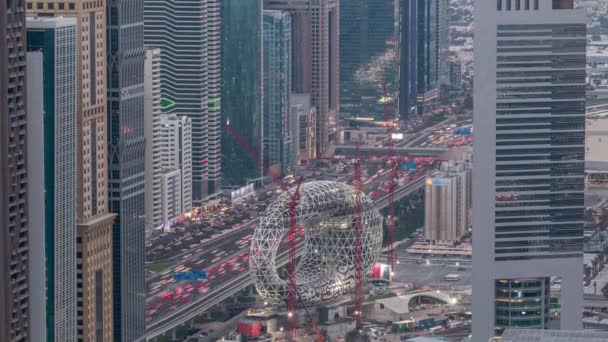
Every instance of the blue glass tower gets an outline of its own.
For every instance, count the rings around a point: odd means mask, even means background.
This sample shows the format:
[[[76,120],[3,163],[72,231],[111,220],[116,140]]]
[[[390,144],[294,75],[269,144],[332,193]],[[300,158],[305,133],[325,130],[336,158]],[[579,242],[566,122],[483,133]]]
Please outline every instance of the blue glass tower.
[[[121,342],[144,340],[145,331],[145,282],[144,273],[145,251],[145,181],[144,94],[144,73],[145,51],[143,41],[143,0],[107,0],[107,10],[108,106],[107,111],[108,119],[109,195],[110,211],[117,215],[113,230],[113,269],[114,341]]]
[[[221,5],[221,78],[222,136],[222,176],[225,184],[242,184],[248,179],[259,177],[262,171],[262,93],[262,5],[261,0],[222,0]]]

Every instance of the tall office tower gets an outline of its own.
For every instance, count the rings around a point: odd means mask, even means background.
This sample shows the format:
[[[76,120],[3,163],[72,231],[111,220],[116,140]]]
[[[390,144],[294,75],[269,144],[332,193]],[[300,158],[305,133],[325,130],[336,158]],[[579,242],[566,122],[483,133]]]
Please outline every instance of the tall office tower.
[[[223,180],[229,184],[242,184],[248,179],[253,179],[259,177],[263,174],[263,167],[252,153],[257,154],[258,158],[264,161],[262,145],[262,108],[263,88],[262,75],[263,71],[262,60],[262,0],[221,0],[221,74],[222,90],[221,94],[222,118],[222,160]]]
[[[333,156],[336,136],[339,104],[339,35],[340,29],[339,0],[318,1],[314,0],[264,0],[264,9],[271,10],[282,10],[290,12],[292,17],[293,47],[293,93],[306,93],[311,94],[312,106],[316,107],[316,129],[315,140],[316,146],[315,157],[329,157]]]
[[[449,46],[449,30],[450,10],[449,0],[433,0],[431,6],[431,18],[433,18],[432,23],[436,27],[430,31],[436,35],[433,40],[433,44],[430,49],[434,50],[431,54],[434,58],[433,63],[435,64],[434,68],[436,71],[434,77],[435,77],[434,81],[437,86],[443,85],[448,83],[448,68]]]
[[[146,236],[148,236],[157,228],[163,224],[161,204],[161,170],[160,165],[161,151],[160,130],[162,129],[160,125],[161,117],[161,64],[160,59],[161,51],[157,48],[147,48],[146,53],[144,76],[145,109],[144,112],[145,119],[144,126],[147,145],[146,152],[146,165],[145,169],[146,181]]]
[[[27,120],[27,139],[28,211],[30,228],[29,245],[29,296],[30,318],[30,341],[46,341],[46,282],[45,233],[45,222],[44,145],[44,141],[43,74],[43,55],[40,51],[27,53]]]
[[[400,115],[404,118],[413,113],[423,114],[429,101],[437,99],[439,95],[440,85],[448,82],[447,62],[449,49],[449,5],[448,0],[399,0],[399,87],[399,105]]]
[[[289,13],[281,11],[265,10],[263,14],[264,85],[263,132],[263,145],[264,167],[266,169],[280,162],[282,175],[286,172],[287,167],[294,165],[292,139],[290,108],[291,80],[291,38],[292,34],[291,27],[291,20]]]
[[[178,116],[170,114],[165,114],[160,117],[158,136],[154,139],[159,141],[160,157],[158,163],[154,168],[159,169],[161,178],[160,197],[160,203],[162,220],[163,224],[171,224],[171,222],[183,214],[191,213],[192,207],[192,131],[192,122],[190,118],[186,116]]]
[[[108,0],[106,5],[107,21],[107,93],[108,141],[110,210],[117,215],[113,228],[112,248],[113,252],[113,341],[120,342],[143,340],[145,331],[145,300],[146,294],[144,268],[145,264],[145,155],[144,116],[144,75],[145,49],[143,43],[143,0]]]
[[[0,8],[0,85],[0,245],[0,274],[4,275],[0,281],[0,341],[29,341],[31,324],[29,299],[29,260],[27,152],[26,77],[26,46],[25,1],[0,1]]]
[[[47,241],[45,245],[47,290],[47,341],[75,341],[77,330],[77,284],[76,271],[77,199],[76,195],[77,181],[77,111],[77,68],[76,47],[77,23],[74,18],[51,17],[38,19],[27,18],[27,50],[42,52],[43,57],[42,75],[38,75],[37,82],[43,82],[43,137],[44,141],[45,235]]]
[[[74,16],[77,20],[78,26],[76,47],[77,53],[77,137],[78,141],[77,188],[78,249],[88,251],[89,254],[78,254],[78,263],[80,270],[78,274],[78,322],[85,322],[87,317],[94,317],[96,312],[105,312],[100,329],[111,337],[112,332],[111,269],[111,245],[107,245],[112,235],[112,227],[115,215],[108,211],[108,164],[106,100],[106,25],[105,0],[92,2],[83,0],[67,3],[42,0],[27,0],[27,13],[43,16],[51,15],[56,16],[65,15]],[[101,307],[97,308],[95,302],[86,302],[92,298],[81,297],[85,293],[96,294],[96,285],[94,275],[101,271],[103,282]],[[79,323],[79,336],[85,340],[92,340],[91,334],[86,339],[84,330],[96,331],[96,321],[90,321],[89,327],[84,327]],[[105,245],[109,250],[98,248]],[[82,246],[83,241],[91,246]]]
[[[383,85],[387,85],[390,97],[396,97],[398,86],[397,79],[398,73],[396,27],[397,21],[396,0],[353,0],[340,2],[340,73],[339,77],[340,87],[340,115],[345,118],[361,116],[385,118]]]
[[[437,173],[427,179],[425,189],[425,227],[424,231],[425,239],[430,240],[446,242],[455,242],[462,238],[468,231],[468,220],[469,204],[468,200],[470,185],[470,170],[464,162],[445,162]]]
[[[418,93],[419,75],[424,78],[424,52],[421,52],[422,56],[419,56],[418,46],[420,45],[418,34],[419,24],[419,17],[426,18],[424,9],[426,5],[424,0],[399,0],[398,13],[398,52],[399,70],[398,74],[399,80],[398,105],[400,118],[405,120],[415,113],[416,95]],[[418,9],[419,4],[423,8],[421,16],[418,13]],[[420,64],[423,68],[420,71],[418,62],[421,58]],[[424,24],[421,24],[421,28],[424,28]]]
[[[203,0],[199,1],[181,0],[145,0],[144,5],[144,42],[147,47],[161,48],[161,108],[165,114],[187,115],[192,120],[193,136],[193,163],[192,188],[193,201],[198,205],[206,199],[219,193],[221,189],[221,117],[220,80],[220,0]]]
[[[473,341],[487,341],[494,333],[508,327],[547,328],[549,317],[547,284],[550,277],[561,277],[561,329],[581,329],[583,304],[582,285],[584,199],[586,19],[584,10],[572,10],[572,1],[544,0],[517,1],[500,0],[477,2],[475,16],[475,71],[474,90],[475,150],[473,189],[473,313]]]

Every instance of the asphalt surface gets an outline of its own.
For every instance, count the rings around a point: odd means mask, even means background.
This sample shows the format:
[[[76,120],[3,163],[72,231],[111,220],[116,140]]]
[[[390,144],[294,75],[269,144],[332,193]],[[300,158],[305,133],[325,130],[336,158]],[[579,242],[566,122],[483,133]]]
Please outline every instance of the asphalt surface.
[[[205,296],[209,291],[221,286],[234,277],[248,271],[248,256],[249,246],[256,220],[248,217],[230,207],[228,211],[239,216],[239,228],[227,235],[218,237],[211,241],[196,241],[191,233],[189,242],[186,237],[189,222],[185,223],[181,234],[167,234],[154,241],[152,250],[167,249],[182,246],[187,248],[178,248],[177,252],[164,259],[156,259],[155,262],[167,262],[176,265],[161,273],[148,273],[147,282],[148,294],[146,323],[150,323],[158,320],[180,307]],[[395,281],[426,285],[440,283],[446,274],[463,273],[452,267],[410,263],[406,261],[395,266]],[[433,131],[425,132],[426,137],[419,142],[426,147],[452,147],[470,144],[471,137],[458,136],[453,134],[455,127],[450,127],[449,123],[445,123],[439,128],[441,132],[429,137]],[[381,170],[373,180],[371,174],[362,179],[365,191],[373,198],[377,197],[382,198],[388,191],[389,170]],[[404,185],[417,179],[432,167],[432,162],[420,160],[418,170],[400,172],[400,178],[404,178]],[[175,272],[192,272],[206,271],[209,279],[202,280],[174,281]],[[251,203],[241,208],[245,211],[253,207],[259,209],[265,207],[270,201],[270,198],[262,203]],[[233,221],[231,217],[223,218],[212,212],[203,217],[213,216],[215,222],[223,223]],[[449,285],[463,285],[470,284],[470,275],[465,275],[457,282],[450,282]],[[299,242],[303,236],[297,237]],[[351,178],[345,175],[343,179]],[[382,165],[382,160],[377,161]]]

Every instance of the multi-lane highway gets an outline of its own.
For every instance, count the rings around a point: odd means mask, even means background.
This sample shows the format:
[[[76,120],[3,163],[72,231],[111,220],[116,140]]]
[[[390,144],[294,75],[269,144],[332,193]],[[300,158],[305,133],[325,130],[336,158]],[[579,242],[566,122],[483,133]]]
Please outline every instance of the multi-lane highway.
[[[168,259],[174,266],[162,272],[149,275],[147,281],[148,287],[147,310],[147,338],[153,338],[197,316],[250,284],[248,269],[248,250],[250,241],[257,218],[250,218],[236,225],[228,232],[205,241],[191,244],[191,248],[187,248]],[[421,188],[424,184],[425,177],[433,168],[433,162],[429,159],[419,159],[417,165],[417,169],[400,171],[400,184],[394,193],[396,201]],[[367,190],[381,209],[388,204],[388,187],[386,183],[390,171],[381,169],[374,175],[369,175],[363,179]],[[428,134],[421,144],[432,147],[452,147],[470,143],[470,138],[453,135],[454,127],[446,125],[439,134]],[[175,272],[191,272],[193,271],[206,271],[208,278],[194,281],[176,281],[173,276]],[[304,237],[300,233],[296,239],[301,242]],[[284,255],[284,263],[288,257]]]

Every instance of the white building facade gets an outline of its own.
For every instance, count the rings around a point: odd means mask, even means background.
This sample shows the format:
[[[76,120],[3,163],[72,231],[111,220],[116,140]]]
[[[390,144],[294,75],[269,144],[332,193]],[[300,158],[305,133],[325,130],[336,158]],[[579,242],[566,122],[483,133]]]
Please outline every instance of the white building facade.
[[[473,189],[473,303],[473,341],[484,341],[507,328],[547,328],[549,320],[549,280],[551,276],[561,277],[561,330],[582,328],[583,230],[584,199],[585,71],[586,26],[584,10],[572,10],[572,0],[497,0],[476,2],[475,19],[475,58],[474,103],[475,143]]]
[[[161,99],[161,71],[160,67],[161,53],[159,48],[154,49],[147,49],[144,70],[144,122],[145,136],[147,144],[146,151],[146,166],[145,170],[146,188],[146,233],[147,237],[155,228],[162,226],[161,187],[162,180],[161,177],[162,172],[161,165]]]
[[[446,165],[446,169],[427,179],[425,189],[425,227],[424,234],[426,240],[430,240],[444,242],[455,242],[462,238],[468,231],[468,211],[469,213],[468,199],[470,188],[469,178],[470,171],[463,162],[455,165]]]
[[[162,180],[161,191],[161,211],[163,216],[162,223],[166,224],[183,214],[189,213],[192,208],[192,122],[190,118],[186,116],[168,115],[162,115],[160,123],[161,128],[159,133],[160,137],[161,150],[160,167]],[[176,170],[178,171],[180,177],[176,178]],[[180,185],[176,186],[179,180]],[[180,203],[177,207],[175,203]]]

